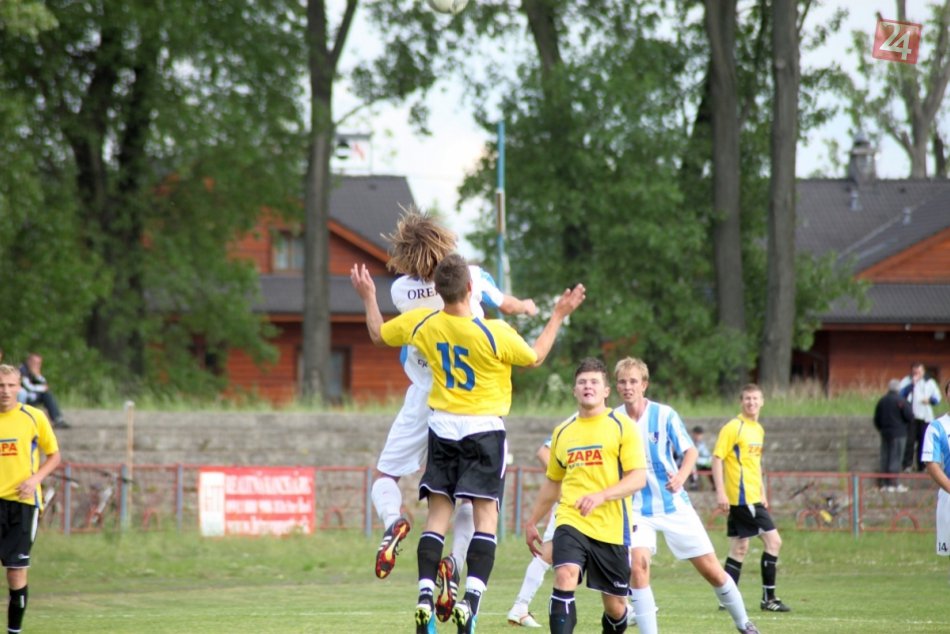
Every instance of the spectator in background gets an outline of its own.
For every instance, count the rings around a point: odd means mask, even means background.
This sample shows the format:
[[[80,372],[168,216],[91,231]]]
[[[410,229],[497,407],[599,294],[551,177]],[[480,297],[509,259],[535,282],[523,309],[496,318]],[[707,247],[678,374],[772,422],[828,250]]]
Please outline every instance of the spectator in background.
[[[939,404],[941,399],[939,387],[933,379],[925,375],[925,365],[921,362],[914,362],[911,367],[911,373],[902,380],[900,386],[900,395],[912,404],[913,420],[909,427],[902,465],[905,471],[922,470],[923,466],[920,456],[927,425],[934,417],[932,406]]]
[[[893,379],[889,382],[888,391],[877,403],[874,414],[874,425],[881,437],[880,460],[879,473],[899,473],[901,469],[901,463],[907,441],[908,426],[914,419],[911,405],[900,394],[900,380]],[[879,478],[878,483],[880,488],[890,491],[898,490],[903,491],[908,490],[902,485],[898,486],[896,478]]]
[[[49,384],[41,372],[43,359],[39,354],[29,353],[20,369],[22,389],[18,398],[23,402],[34,407],[43,406],[47,411],[55,429],[67,429],[71,426],[65,421],[56,399],[49,388]]]

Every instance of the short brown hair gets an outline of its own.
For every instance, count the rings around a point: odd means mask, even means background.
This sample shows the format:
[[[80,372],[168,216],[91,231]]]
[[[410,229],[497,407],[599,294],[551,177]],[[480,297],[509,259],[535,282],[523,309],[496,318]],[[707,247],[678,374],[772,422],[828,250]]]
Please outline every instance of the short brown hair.
[[[435,268],[434,277],[435,289],[446,304],[458,303],[464,299],[468,291],[468,287],[471,277],[467,262],[461,255],[453,253],[444,258]]]
[[[599,359],[591,357],[583,359],[576,368],[574,375],[574,381],[581,373],[599,372],[603,375],[605,384],[609,383],[608,369],[605,363]]]
[[[740,400],[745,393],[752,392],[758,392],[763,395],[763,389],[758,385],[754,383],[747,383],[741,388],[740,393]]]
[[[455,249],[457,238],[453,232],[439,224],[433,216],[421,212],[411,204],[404,212],[397,224],[395,231],[391,234],[382,236],[391,244],[390,257],[386,267],[398,274],[411,276],[427,282],[432,282],[436,265]]]

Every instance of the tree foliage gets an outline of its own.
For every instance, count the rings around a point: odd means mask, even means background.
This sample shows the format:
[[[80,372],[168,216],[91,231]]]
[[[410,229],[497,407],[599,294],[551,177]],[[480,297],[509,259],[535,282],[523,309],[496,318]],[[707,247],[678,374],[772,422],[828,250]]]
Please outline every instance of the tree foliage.
[[[90,364],[101,363],[118,378],[194,387],[210,377],[187,351],[198,341],[212,359],[237,346],[263,359],[267,354],[260,319],[249,311],[257,283],[251,267],[228,259],[227,243],[252,226],[263,205],[293,213],[301,169],[299,82],[304,55],[300,3],[280,1],[261,5],[232,1],[207,4],[169,0],[161,2],[70,2],[61,0],[44,3],[57,25],[37,33],[4,29],[0,34],[0,88],[8,115],[0,123],[0,142],[12,165],[0,172],[0,256],[5,289],[13,298],[0,316],[5,348],[15,355],[36,348],[47,353],[50,374],[76,382],[91,381]]]

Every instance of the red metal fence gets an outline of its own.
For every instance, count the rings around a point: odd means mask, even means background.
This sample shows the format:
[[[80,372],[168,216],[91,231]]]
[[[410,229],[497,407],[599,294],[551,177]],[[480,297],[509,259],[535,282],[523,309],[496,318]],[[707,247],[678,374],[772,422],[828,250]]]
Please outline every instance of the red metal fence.
[[[45,496],[52,496],[41,520],[46,526],[66,533],[124,528],[198,530],[198,465],[136,465],[132,471],[126,465],[65,463],[45,482]],[[848,531],[857,535],[863,531],[934,531],[936,488],[925,474],[900,474],[895,487],[878,488],[879,473],[777,472],[766,474],[771,514],[782,529]],[[315,467],[316,522],[319,529],[359,529],[371,534],[381,530],[369,497],[373,469],[358,467]],[[500,533],[520,533],[545,475],[537,467],[515,467],[508,472]],[[715,496],[707,472],[701,472],[690,497],[709,528],[725,528],[725,517],[716,509]],[[425,505],[417,500],[417,476],[401,479],[405,509],[411,520],[425,516]]]

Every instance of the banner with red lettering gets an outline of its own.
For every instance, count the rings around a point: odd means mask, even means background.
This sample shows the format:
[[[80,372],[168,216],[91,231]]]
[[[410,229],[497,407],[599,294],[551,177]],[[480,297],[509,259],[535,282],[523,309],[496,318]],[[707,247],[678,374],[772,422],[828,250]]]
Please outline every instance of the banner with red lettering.
[[[246,535],[283,535],[296,532],[311,534],[315,527],[314,467],[200,467],[198,487],[199,499],[199,519],[201,534],[205,536]]]

